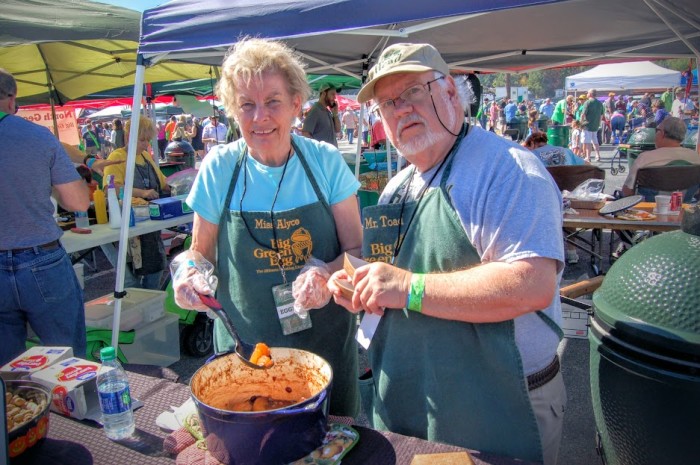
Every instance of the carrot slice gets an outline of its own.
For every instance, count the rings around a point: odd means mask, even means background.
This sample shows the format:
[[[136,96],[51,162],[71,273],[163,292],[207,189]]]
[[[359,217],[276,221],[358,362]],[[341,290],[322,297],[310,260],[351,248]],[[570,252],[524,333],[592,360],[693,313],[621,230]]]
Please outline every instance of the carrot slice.
[[[249,359],[251,363],[267,368],[273,366],[274,362],[272,361],[270,349],[266,344],[262,343],[257,343],[251,356]]]

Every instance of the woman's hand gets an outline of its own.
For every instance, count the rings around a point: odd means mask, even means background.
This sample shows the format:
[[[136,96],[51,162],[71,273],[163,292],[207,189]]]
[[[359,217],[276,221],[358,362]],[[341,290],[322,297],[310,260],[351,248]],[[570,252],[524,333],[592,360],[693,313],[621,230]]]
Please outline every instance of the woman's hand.
[[[294,309],[297,314],[303,314],[312,309],[319,309],[327,305],[332,297],[327,285],[330,273],[327,265],[322,261],[311,257],[296,279],[293,284]]]
[[[210,295],[214,296],[218,282],[218,278],[213,274],[214,270],[214,266],[198,252],[191,250],[187,250],[174,258],[170,266],[175,303],[182,308],[200,311],[207,311],[210,309],[199,299],[199,294]]]
[[[158,199],[159,195],[157,191],[153,189],[141,189],[142,195],[141,193],[141,197],[147,200],[151,200]]]

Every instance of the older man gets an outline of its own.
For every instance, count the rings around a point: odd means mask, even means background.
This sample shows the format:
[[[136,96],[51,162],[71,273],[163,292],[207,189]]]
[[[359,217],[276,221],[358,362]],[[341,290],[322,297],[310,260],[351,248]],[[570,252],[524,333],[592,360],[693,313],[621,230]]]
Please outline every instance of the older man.
[[[655,143],[656,149],[650,151],[642,152],[632,165],[623,186],[623,195],[627,196],[635,194],[635,187],[637,174],[640,168],[659,166],[663,166],[673,162],[685,162],[691,164],[700,164],[700,156],[697,152],[687,148],[682,147],[681,144],[685,137],[687,129],[685,124],[680,118],[669,116],[664,119],[655,130]]]
[[[682,120],[687,126],[690,120],[692,114],[695,109],[695,105],[693,103],[686,95],[685,89],[681,87],[678,87],[675,92],[675,99],[672,104],[671,109],[671,115]]]
[[[379,206],[364,208],[363,258],[372,263],[357,269],[351,278],[341,269],[332,279],[350,279],[355,288],[351,299],[343,298],[339,287],[330,280],[335,299],[351,311],[382,315],[369,350],[373,379],[367,380],[375,397],[368,415],[376,428],[549,464],[556,463],[566,396],[556,352],[562,333],[558,325],[561,315],[557,289],[564,261],[560,194],[554,182],[534,155],[516,144],[464,122],[464,110],[473,98],[470,90],[449,75],[449,68],[435,48],[426,44],[395,44],[383,51],[358,96],[359,102],[374,100],[374,110],[381,114],[388,137],[411,165],[392,179],[380,198]]]
[[[72,346],[76,356],[85,356],[86,342],[83,295],[69,258],[58,240],[62,234],[53,217],[54,208],[50,199],[53,190],[59,204],[68,211],[86,211],[90,204],[87,186],[80,177],[61,144],[48,130],[16,116],[16,81],[10,73],[0,68],[0,144],[2,151],[0,158],[0,170],[4,175],[0,188],[0,215],[6,223],[0,230],[0,350],[0,365],[4,364],[25,350],[28,323],[44,345]],[[27,167],[31,167],[31,177],[27,178]]]
[[[564,99],[560,100],[555,106],[555,108],[551,117],[552,122],[557,125],[562,125],[566,122],[566,118],[569,113],[569,108],[572,104],[575,98],[571,95],[569,95]]]

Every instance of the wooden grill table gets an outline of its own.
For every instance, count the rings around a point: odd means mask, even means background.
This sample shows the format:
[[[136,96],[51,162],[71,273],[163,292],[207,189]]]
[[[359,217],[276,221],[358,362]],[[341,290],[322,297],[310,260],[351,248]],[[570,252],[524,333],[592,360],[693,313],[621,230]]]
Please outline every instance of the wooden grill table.
[[[578,214],[565,214],[563,221],[564,228],[576,231],[566,234],[566,241],[592,256],[592,264],[597,274],[602,273],[602,230],[633,232],[634,231],[666,232],[680,229],[683,214],[683,208],[679,215],[662,215],[655,213],[656,218],[642,221],[634,221],[617,218],[613,215],[600,215],[597,210],[577,209]],[[656,204],[652,202],[643,202],[636,205],[631,209],[642,210],[652,213]],[[592,230],[592,239],[589,241],[581,237],[580,233],[587,230]],[[613,235],[610,240],[612,247]]]
[[[160,429],[155,422],[158,415],[173,406],[179,406],[190,397],[189,386],[164,379],[128,371],[132,395],[143,402],[144,406],[134,412],[136,431],[134,438],[118,443],[107,439],[102,428],[91,422],[74,420],[51,412],[48,438],[36,451],[28,450],[18,463],[35,464],[97,465],[130,464],[175,464],[175,457],[163,452],[163,440],[169,433]],[[342,461],[344,465],[390,464],[409,465],[415,454],[425,454],[462,451],[466,449],[357,426],[353,426],[360,434],[360,440]],[[526,462],[470,450],[476,464],[509,465],[526,465]],[[161,369],[166,372],[171,370]]]

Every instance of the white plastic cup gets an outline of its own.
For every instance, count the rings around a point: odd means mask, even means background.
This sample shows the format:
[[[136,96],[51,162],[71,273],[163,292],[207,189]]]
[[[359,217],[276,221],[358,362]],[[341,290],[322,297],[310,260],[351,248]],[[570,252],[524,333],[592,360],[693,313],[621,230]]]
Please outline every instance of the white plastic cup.
[[[662,215],[670,213],[671,195],[657,195],[655,197],[656,205],[656,209],[657,213]]]
[[[76,211],[75,213],[74,211],[75,217],[75,221],[76,227],[81,228],[87,229],[91,226],[90,225],[89,219],[87,211]],[[670,203],[670,198],[669,200],[669,205]]]

